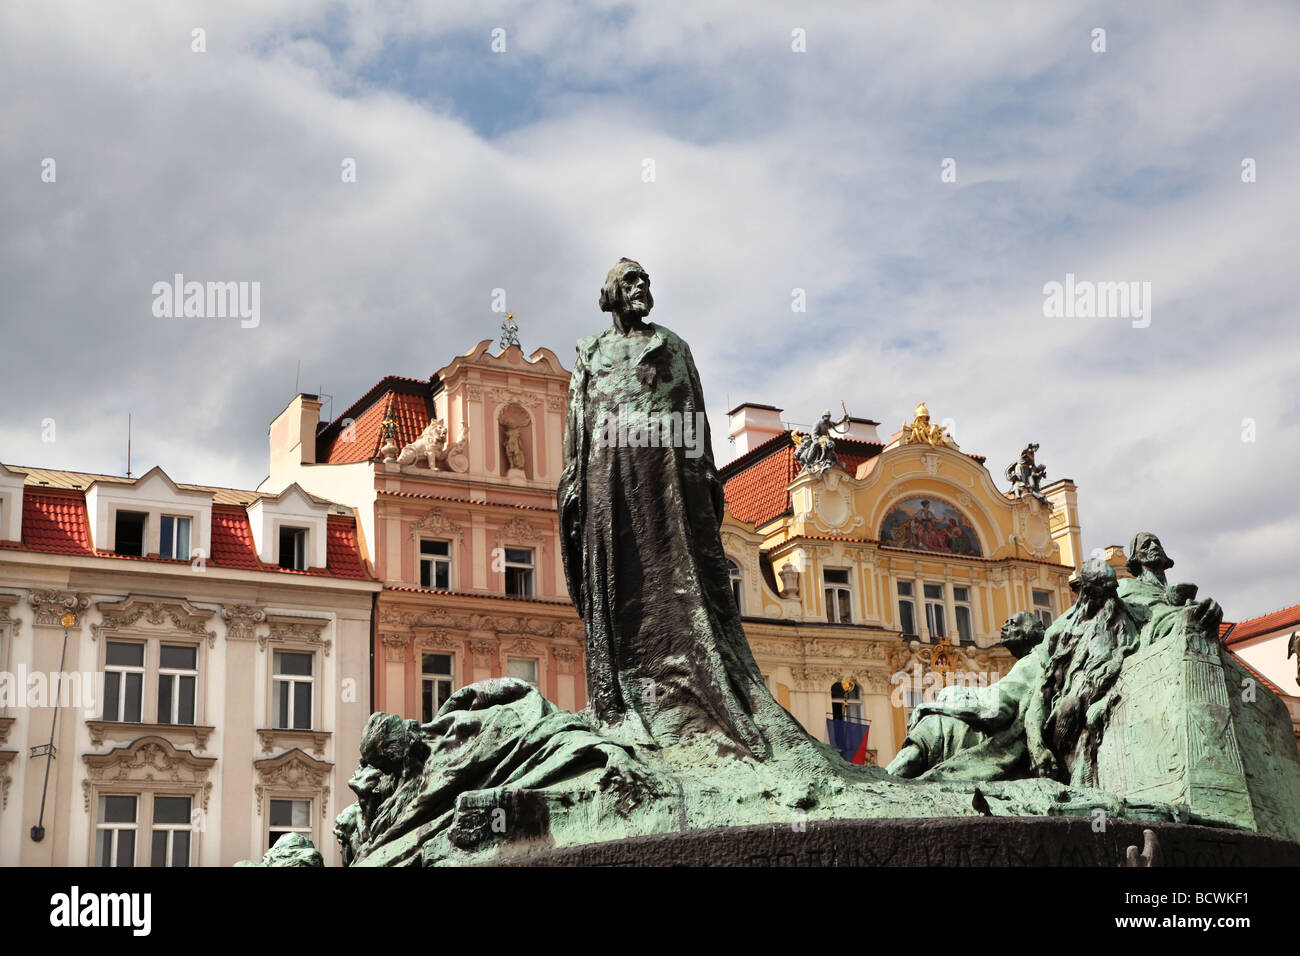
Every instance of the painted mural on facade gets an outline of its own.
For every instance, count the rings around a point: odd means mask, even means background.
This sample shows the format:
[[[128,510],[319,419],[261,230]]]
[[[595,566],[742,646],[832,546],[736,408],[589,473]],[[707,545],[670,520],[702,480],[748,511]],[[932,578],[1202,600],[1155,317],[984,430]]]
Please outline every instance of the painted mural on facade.
[[[919,497],[907,499],[894,506],[887,514],[881,527],[880,543],[893,547],[969,556],[981,556],[979,541],[971,525],[963,515],[949,504],[932,498]]]

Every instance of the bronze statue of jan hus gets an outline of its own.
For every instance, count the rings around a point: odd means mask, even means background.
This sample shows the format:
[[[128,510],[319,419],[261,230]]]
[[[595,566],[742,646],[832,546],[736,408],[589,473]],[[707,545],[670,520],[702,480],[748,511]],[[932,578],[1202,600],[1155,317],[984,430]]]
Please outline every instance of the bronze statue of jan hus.
[[[794,751],[808,755],[818,745],[771,696],[750,651],[731,592],[726,559],[719,534],[724,509],[723,488],[714,464],[700,379],[688,345],[669,329],[647,320],[654,303],[648,275],[639,263],[624,257],[609,271],[599,297],[600,309],[612,314],[611,328],[579,341],[571,380],[565,438],[565,464],[557,492],[565,573],[571,597],[585,625],[589,713],[610,734],[637,744],[656,746],[704,738],[719,751],[763,759]],[[610,415],[636,414],[654,421],[672,417],[703,422],[702,454],[672,445],[634,446],[597,440]]]

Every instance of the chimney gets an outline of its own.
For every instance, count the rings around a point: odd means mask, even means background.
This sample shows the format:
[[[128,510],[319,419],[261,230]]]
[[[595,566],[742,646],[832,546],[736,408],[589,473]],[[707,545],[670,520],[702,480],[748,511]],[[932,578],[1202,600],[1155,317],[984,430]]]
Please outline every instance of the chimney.
[[[314,394],[302,393],[295,397],[286,408],[271,424],[269,431],[270,461],[270,474],[274,476],[286,469],[292,472],[297,471],[297,465],[316,462],[316,437],[320,411],[322,404]]]
[[[742,456],[764,442],[786,431],[780,417],[782,410],[773,406],[750,403],[743,403],[728,412],[729,428],[729,435],[734,440],[737,456]]]
[[[850,415],[844,437],[854,440],[872,443],[882,443],[877,430],[878,422],[869,419],[852,417]]]

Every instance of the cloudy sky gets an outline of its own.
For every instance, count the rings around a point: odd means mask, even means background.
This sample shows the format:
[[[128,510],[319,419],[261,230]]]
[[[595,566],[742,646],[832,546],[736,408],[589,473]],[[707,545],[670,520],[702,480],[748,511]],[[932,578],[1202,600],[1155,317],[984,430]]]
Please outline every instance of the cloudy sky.
[[[159,464],[178,480],[254,488],[266,473],[266,426],[291,398],[300,362],[302,389],[333,395],[336,413],[386,373],[423,378],[500,327],[492,290],[504,289],[527,351],[544,344],[571,366],[573,340],[606,324],[594,303],[603,274],[620,255],[638,258],[653,276],[657,319],[690,341],[705,384],[720,463],[729,460],[724,411],[742,400],[778,405],[797,423],[838,402],[894,431],[919,399],[998,475],[1026,441],[1037,440],[1050,477],[1077,481],[1086,548],[1123,543],[1139,528],[1159,532],[1185,577],[1240,619],[1300,601],[1300,514],[1292,484],[1300,459],[1300,387],[1294,293],[1300,212],[1296,4],[840,4],[605,2],[378,4],[275,2],[43,2],[0,6],[0,325],[4,345],[0,462],[124,473],[127,413],[134,415],[134,472]],[[179,272],[188,279],[260,282],[261,320],[155,317],[153,286]],[[1076,279],[1151,283],[1151,320],[1044,316],[1044,285]]]

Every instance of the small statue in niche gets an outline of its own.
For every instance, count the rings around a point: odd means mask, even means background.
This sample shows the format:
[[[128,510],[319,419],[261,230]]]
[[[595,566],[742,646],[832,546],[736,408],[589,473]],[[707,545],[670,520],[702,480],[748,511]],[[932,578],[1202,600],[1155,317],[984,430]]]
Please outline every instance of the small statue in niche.
[[[506,458],[510,471],[523,471],[525,467],[525,459],[524,450],[519,427],[507,425],[504,429],[505,433],[504,446]]]
[[[1017,498],[1022,498],[1026,493],[1046,506],[1050,506],[1047,498],[1040,491],[1041,480],[1046,476],[1046,466],[1036,463],[1035,456],[1040,444],[1031,442],[1022,451],[1017,461],[1007,466],[1005,476]]]
[[[839,463],[833,436],[837,430],[845,427],[849,421],[849,416],[842,401],[843,417],[838,421],[832,421],[830,409],[825,410],[819,422],[815,425],[811,434],[798,431],[792,432],[792,437],[796,445],[795,457],[801,466],[801,471],[815,475],[820,474]],[[838,433],[842,436],[848,432],[846,430]]]

